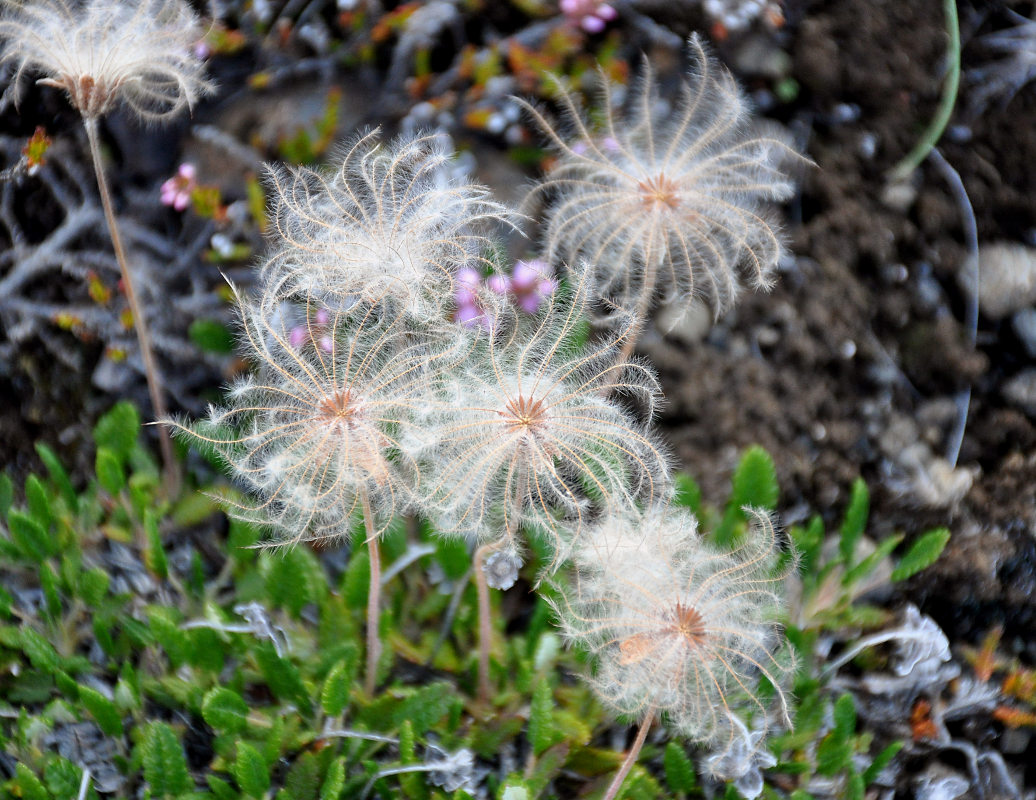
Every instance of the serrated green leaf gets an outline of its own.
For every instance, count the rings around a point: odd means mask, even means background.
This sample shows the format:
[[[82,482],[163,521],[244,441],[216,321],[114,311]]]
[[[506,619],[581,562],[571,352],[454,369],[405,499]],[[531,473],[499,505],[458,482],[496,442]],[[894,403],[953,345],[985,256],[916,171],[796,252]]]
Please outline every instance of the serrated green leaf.
[[[552,687],[547,679],[541,677],[534,686],[528,728],[528,736],[533,749],[534,755],[538,756],[554,744],[557,740],[557,732],[552,716],[554,705],[553,691]]]
[[[35,449],[49,476],[58,490],[67,507],[74,513],[78,512],[78,497],[67,473],[56,454],[52,449],[42,442],[35,443]],[[7,513],[3,505],[0,497],[0,515]]]
[[[7,518],[9,530],[13,541],[20,551],[25,557],[38,563],[42,562],[56,551],[55,545],[48,533],[35,519],[25,513],[15,510],[10,510]]]
[[[202,704],[202,715],[206,722],[216,731],[234,734],[239,733],[245,729],[249,712],[249,708],[241,696],[231,689],[223,687],[215,687],[205,694]]]
[[[523,785],[519,785],[509,781],[509,783],[503,787],[499,795],[499,800],[531,800],[528,788]]]
[[[49,761],[44,768],[44,781],[49,792],[56,798],[77,798],[82,778],[82,769],[63,757],[58,756]]]
[[[840,773],[851,765],[852,747],[849,742],[841,739],[834,732],[824,737],[817,748],[816,763],[816,772],[821,775],[830,776]]]
[[[333,717],[341,715],[349,703],[351,688],[356,678],[356,672],[358,664],[358,648],[353,657],[339,661],[329,672],[325,680],[321,693],[321,705],[326,715]]]
[[[322,785],[320,791],[320,800],[340,800],[345,784],[345,769],[346,765],[344,757],[337,757],[328,768]]]
[[[144,734],[138,746],[145,781],[150,785],[152,796],[163,797],[180,795],[190,790],[192,786],[183,749],[177,735],[169,724],[162,722],[151,722],[145,729]]]
[[[99,447],[96,452],[95,463],[95,470],[98,481],[103,488],[111,495],[118,495],[125,486],[126,482],[125,473],[119,458],[113,451],[104,447]]]
[[[434,540],[437,560],[447,578],[451,580],[459,580],[466,574],[471,564],[471,559],[466,542],[461,537],[449,537],[435,535]]]
[[[370,580],[370,564],[368,552],[354,547],[353,551],[350,556],[349,562],[342,579],[342,595],[348,607],[354,609],[362,609],[366,607],[368,589]]]
[[[140,432],[141,427],[139,413],[133,405],[126,401],[120,401],[113,406],[111,410],[100,418],[93,432],[93,438],[98,448],[106,448],[123,461],[129,458]]]
[[[904,746],[906,742],[900,741],[895,741],[888,745],[875,757],[871,763],[864,771],[861,776],[865,786],[870,785],[888,765]]]
[[[78,689],[79,699],[88,712],[92,715],[103,732],[109,736],[122,736],[123,728],[121,717],[113,702],[98,691],[90,687],[79,684]]]
[[[850,767],[847,781],[846,790],[847,800],[864,800],[865,792],[865,785],[863,779],[854,769]]]
[[[185,632],[180,629],[178,622],[174,618],[174,609],[159,607],[150,607],[148,611],[148,616],[150,632],[165,652],[174,668],[180,668],[188,659],[190,648]]]
[[[696,790],[697,784],[694,766],[682,746],[675,741],[669,741],[664,752],[663,762],[667,784],[672,792],[690,793]]]
[[[317,800],[320,783],[319,766],[313,752],[304,752],[296,758],[284,780],[284,787],[278,791],[278,797],[283,796],[289,800]]]
[[[19,797],[23,800],[50,800],[50,796],[43,784],[31,770],[24,763],[17,763],[15,770],[15,775],[8,785],[13,796]]]
[[[214,775],[209,774],[204,777],[213,795],[219,800],[239,800],[239,793],[229,783]]]
[[[746,450],[735,470],[732,480],[732,492],[721,521],[713,533],[714,542],[722,546],[727,546],[734,542],[742,525],[748,518],[743,508],[748,507],[766,510],[776,509],[779,493],[776,475],[776,468],[770,455],[760,446],[752,446]]]
[[[857,478],[852,485],[850,492],[850,500],[840,532],[839,551],[843,562],[847,568],[854,564],[856,547],[865,529],[869,512],[869,492],[865,482],[861,478]]]
[[[225,354],[233,352],[235,343],[233,334],[226,326],[216,320],[206,319],[196,319],[189,325],[188,335],[192,342],[201,350],[219,354]]]
[[[225,661],[225,656],[224,646],[219,634],[215,631],[207,628],[195,628],[184,631],[188,642],[189,662],[193,666],[217,675],[222,671]]]
[[[311,702],[298,670],[291,662],[278,656],[271,645],[264,643],[253,650],[254,657],[267,684],[276,696],[281,700],[296,703],[307,716],[311,711]]]
[[[147,548],[144,552],[144,561],[147,567],[159,578],[164,579],[168,577],[168,565],[155,512],[151,509],[147,509],[144,514],[144,528],[146,533],[148,544]]]
[[[262,798],[270,787],[270,779],[268,767],[260,752],[247,742],[239,741],[237,745],[237,754],[233,770],[234,777],[241,791],[252,798]]]
[[[949,530],[945,528],[937,528],[926,533],[914,542],[893,571],[891,577],[892,581],[902,581],[925,569],[936,561],[946,545],[951,535]]]
[[[326,581],[319,563],[309,550],[302,548],[294,548],[263,555],[268,571],[266,581],[267,597],[272,605],[284,608],[297,618],[307,603],[319,601],[326,587]]]
[[[419,688],[415,693],[398,704],[393,714],[393,725],[398,728],[405,720],[410,720],[415,734],[419,737],[449,712],[453,702],[453,690],[449,684],[441,682]]]
[[[567,743],[560,743],[546,750],[537,760],[534,767],[527,777],[526,783],[534,797],[538,797],[552,780],[558,775],[563,767],[568,756],[569,750]]]
[[[400,726],[399,735],[399,760],[404,765],[417,764],[419,760],[416,754],[416,739],[411,721],[407,720]],[[411,800],[425,800],[428,795],[423,778],[416,773],[401,773],[399,777],[399,782],[405,796]]]

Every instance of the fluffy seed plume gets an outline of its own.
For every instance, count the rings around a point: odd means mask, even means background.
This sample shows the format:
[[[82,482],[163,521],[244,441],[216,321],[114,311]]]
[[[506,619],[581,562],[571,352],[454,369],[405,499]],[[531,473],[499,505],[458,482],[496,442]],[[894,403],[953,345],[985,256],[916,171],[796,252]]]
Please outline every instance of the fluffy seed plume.
[[[231,472],[255,499],[253,503],[229,505],[242,518],[272,527],[277,545],[346,535],[350,518],[368,502],[375,518],[386,520],[406,508],[420,481],[416,463],[405,454],[414,447],[408,438],[416,435],[413,418],[429,383],[452,352],[433,343],[434,337],[413,338],[404,318],[382,303],[357,303],[347,310],[312,310],[267,298],[257,306],[239,298],[242,337],[247,356],[256,363],[256,375],[242,379],[230,389],[227,407],[211,407],[207,423],[178,429],[199,443],[206,443],[229,465]],[[301,341],[293,336],[300,314],[309,334]]]
[[[585,283],[572,291],[559,291],[546,299],[537,316],[518,321],[508,336],[488,334],[446,389],[432,416],[438,440],[428,498],[443,530],[462,533],[482,541],[512,537],[522,524],[534,520],[552,532],[558,545],[582,525],[587,509],[595,503],[649,502],[668,495],[668,469],[665,457],[639,418],[624,402],[638,403],[643,418],[650,419],[660,395],[652,372],[642,365],[616,359],[616,347],[602,342],[581,343],[587,299]]]
[[[454,278],[461,268],[480,265],[489,242],[481,229],[492,220],[511,222],[508,210],[489,199],[489,190],[451,175],[451,154],[445,147],[445,137],[433,135],[399,139],[389,144],[381,144],[376,130],[358,138],[345,153],[340,168],[331,174],[304,168],[271,168],[270,183],[274,191],[274,223],[278,235],[273,253],[263,269],[264,277],[277,287],[339,302],[344,298],[392,297],[413,313],[422,317],[435,316],[452,295]]]
[[[17,64],[16,83],[25,72],[41,72],[47,76],[38,82],[64,89],[74,105],[86,119],[101,117],[122,100],[144,119],[159,119],[192,105],[198,97],[213,91],[203,76],[203,65],[191,50],[205,32],[196,15],[183,0],[138,0],[130,3],[117,0],[86,0],[80,3],[63,0],[37,0],[22,3],[8,2],[0,19],[0,39],[4,43],[0,61]]]
[[[777,617],[783,605],[784,570],[776,569],[777,547],[774,525],[764,513],[754,513],[754,523],[737,551],[724,553],[703,541],[697,532],[697,521],[689,512],[655,507],[642,514],[625,510],[608,513],[579,544],[575,553],[576,581],[554,605],[566,637],[594,653],[598,667],[592,683],[604,702],[617,712],[641,717],[661,711],[673,726],[691,739],[716,745],[736,735],[738,711],[756,709],[755,727],[765,726],[770,710],[756,688],[761,676],[775,687],[773,703],[780,717],[787,723],[787,702],[782,688],[791,665],[776,653],[782,639]]]
[[[733,77],[707,54],[697,35],[689,41],[692,65],[674,111],[660,111],[657,88],[648,69],[633,91],[626,118],[618,120],[606,84],[602,103],[607,112],[602,128],[590,125],[573,96],[561,91],[568,131],[557,130],[538,110],[527,108],[556,147],[558,164],[537,191],[553,199],[547,213],[546,245],[551,263],[588,261],[604,298],[635,312],[641,320],[658,295],[666,302],[687,303],[694,295],[706,298],[718,313],[736,298],[742,278],[757,287],[767,287],[782,248],[773,223],[760,210],[765,201],[787,199],[794,187],[779,166],[794,152],[776,131],[757,136],[748,129],[748,106]]]

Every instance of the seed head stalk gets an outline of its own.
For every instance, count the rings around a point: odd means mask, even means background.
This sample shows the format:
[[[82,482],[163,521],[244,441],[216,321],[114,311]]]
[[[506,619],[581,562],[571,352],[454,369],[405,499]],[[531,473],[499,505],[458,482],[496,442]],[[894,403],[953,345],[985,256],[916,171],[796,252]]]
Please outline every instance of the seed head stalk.
[[[625,779],[638,758],[655,715],[655,707],[650,707],[641,722],[638,733],[619,770],[616,774],[602,800],[613,800],[618,794]]]
[[[370,567],[370,578],[368,599],[366,639],[367,643],[365,689],[368,696],[372,696],[375,690],[378,664],[382,650],[379,628],[380,615],[381,564],[376,529],[366,488],[362,488],[359,493],[367,538]]]
[[[132,271],[127,260],[113,209],[110,190],[103,167],[97,127],[97,117],[89,115],[83,117],[101,200],[115,255],[120,268],[123,283],[138,340],[153,411],[156,419],[164,420],[169,417],[144,311],[136,293]],[[165,426],[159,426],[158,431],[163,464],[164,485],[168,498],[174,498],[180,486],[180,476],[172,448],[170,434]]]
[[[491,609],[488,583],[484,568],[487,559],[492,553],[513,540],[510,530],[507,535],[494,542],[487,543],[478,547],[474,554],[473,575],[476,587],[478,607],[479,641],[478,682],[478,698],[481,703],[488,705],[491,691],[489,669],[491,643],[492,639]]]

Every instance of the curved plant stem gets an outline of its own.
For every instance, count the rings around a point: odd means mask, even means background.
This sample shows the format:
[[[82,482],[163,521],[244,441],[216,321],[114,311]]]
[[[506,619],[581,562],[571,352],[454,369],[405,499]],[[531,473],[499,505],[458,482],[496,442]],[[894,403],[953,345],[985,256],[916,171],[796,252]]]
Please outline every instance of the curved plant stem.
[[[509,533],[497,541],[481,545],[474,553],[473,570],[476,587],[478,604],[479,640],[478,680],[478,699],[481,703],[488,704],[491,690],[490,683],[489,667],[492,636],[491,611],[489,589],[484,569],[485,562],[489,555],[512,539]]]
[[[109,186],[104,172],[96,117],[83,117],[102,204],[116,258],[119,265],[126,296],[138,340],[154,415],[161,422],[169,417],[145,315],[137,295],[134,281],[116,221]],[[163,426],[158,426],[158,432],[164,470],[165,489],[169,498],[175,497],[179,487],[179,474],[168,430]]]
[[[638,757],[645,741],[647,733],[651,726],[655,715],[655,710],[652,706],[647,712],[639,728],[638,733],[623,762],[608,788],[602,800],[614,800],[620,790],[625,779]]]
[[[956,0],[944,0],[943,4],[946,21],[946,29],[949,36],[948,69],[939,105],[933,118],[919,140],[911,150],[889,173],[891,179],[895,181],[904,179],[927,158],[940,139],[951,117],[955,105],[959,87],[961,67],[961,47],[960,30]]]
[[[367,643],[366,662],[365,690],[368,695],[373,695],[376,684],[377,668],[382,649],[379,630],[380,616],[381,565],[378,543],[368,496],[365,488],[359,492],[367,537],[370,566],[370,575],[368,599],[366,639]]]

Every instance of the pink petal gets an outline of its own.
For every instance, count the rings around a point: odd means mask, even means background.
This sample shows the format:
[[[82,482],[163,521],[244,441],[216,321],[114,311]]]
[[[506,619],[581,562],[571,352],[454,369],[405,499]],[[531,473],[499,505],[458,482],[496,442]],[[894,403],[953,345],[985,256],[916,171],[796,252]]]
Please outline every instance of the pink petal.
[[[294,348],[300,348],[308,338],[308,334],[306,330],[303,326],[294,326],[289,333],[289,343]]]
[[[196,176],[196,167],[190,163],[184,163],[179,166],[178,173],[180,176],[188,181],[193,181]]]
[[[321,308],[316,311],[314,317],[315,320],[318,325],[327,325],[329,321],[329,314],[327,309]]]
[[[590,33],[599,33],[605,29],[605,22],[597,17],[595,16],[587,16],[582,19],[581,24],[584,30]]]
[[[500,295],[504,295],[511,291],[512,285],[511,277],[496,273],[489,276],[486,281],[487,287],[493,292]]]
[[[617,12],[614,8],[607,4],[602,4],[597,8],[596,15],[601,19],[607,21],[611,21],[617,18]]]

